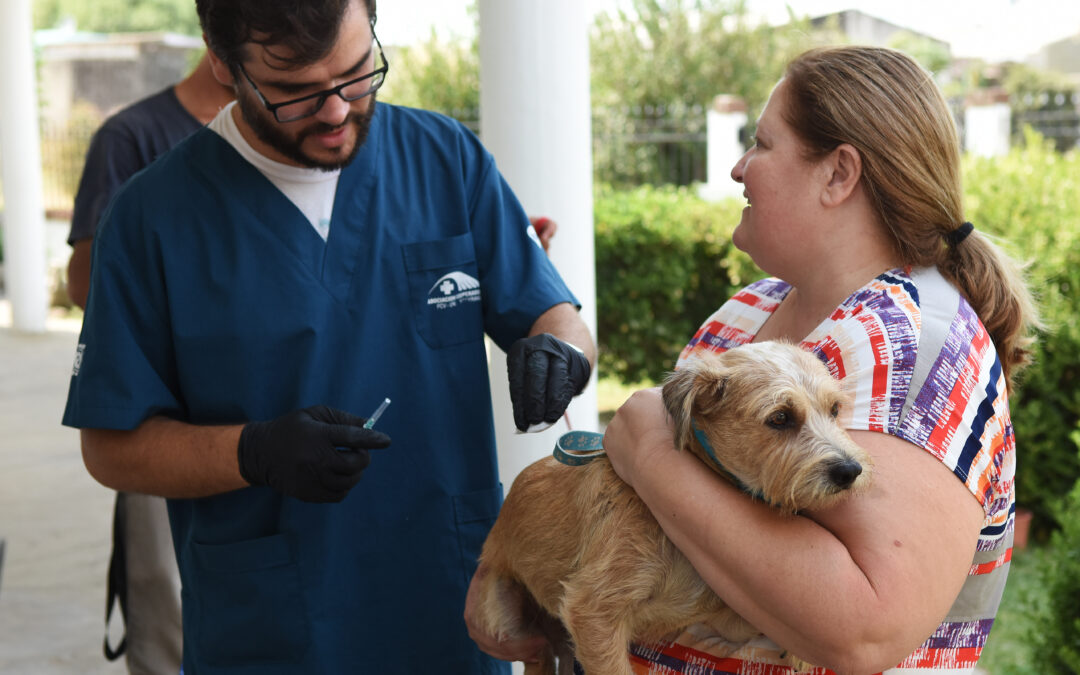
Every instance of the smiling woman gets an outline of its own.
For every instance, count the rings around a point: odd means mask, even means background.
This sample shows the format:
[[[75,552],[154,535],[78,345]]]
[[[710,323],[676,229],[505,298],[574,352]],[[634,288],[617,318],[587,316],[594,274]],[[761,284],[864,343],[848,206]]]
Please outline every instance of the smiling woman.
[[[761,115],[756,142],[731,170],[749,200],[731,240],[773,277],[748,285],[706,320],[681,353],[679,369],[704,355],[771,340],[789,341],[817,355],[854,401],[842,420],[851,437],[874,458],[871,489],[838,505],[786,518],[712,478],[700,462],[674,451],[661,401],[653,390],[634,394],[608,425],[604,445],[616,471],[643,499],[665,531],[716,593],[763,634],[742,644],[724,641],[707,625],[689,626],[660,643],[632,647],[628,658],[634,673],[696,672],[704,663],[725,671],[781,664],[787,652],[839,673],[973,672],[1001,599],[1013,541],[1015,446],[1007,399],[1012,377],[1025,365],[1035,314],[1015,264],[962,219],[957,135],[945,101],[927,73],[901,52],[867,46],[811,50],[791,62]]]

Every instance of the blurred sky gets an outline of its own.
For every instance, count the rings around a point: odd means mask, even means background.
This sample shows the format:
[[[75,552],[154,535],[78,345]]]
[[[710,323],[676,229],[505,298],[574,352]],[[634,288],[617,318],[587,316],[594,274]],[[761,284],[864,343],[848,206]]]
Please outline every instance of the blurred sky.
[[[1012,60],[1022,61],[1047,43],[1072,35],[1080,34],[1080,0],[786,0],[746,0],[750,11],[772,22],[784,22],[786,15],[785,5],[790,5],[797,15],[816,16],[855,7],[866,13],[951,43],[953,55],[957,57],[979,57],[989,61]],[[433,25],[441,37],[471,37],[473,30],[467,12],[468,0],[381,0],[378,5],[380,39],[387,44],[410,44],[427,37]],[[584,0],[590,14],[630,4],[625,0]]]

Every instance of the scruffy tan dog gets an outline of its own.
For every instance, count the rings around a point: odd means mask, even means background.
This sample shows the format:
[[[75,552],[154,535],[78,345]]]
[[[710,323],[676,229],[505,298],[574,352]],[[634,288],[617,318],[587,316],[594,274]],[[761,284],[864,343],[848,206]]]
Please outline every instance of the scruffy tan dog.
[[[665,535],[645,505],[602,457],[583,466],[569,466],[549,457],[534,463],[518,475],[482,551],[481,560],[489,566],[489,573],[479,580],[478,624],[489,633],[508,639],[542,631],[554,646],[542,663],[527,665],[526,674],[554,673],[557,654],[561,673],[571,673],[575,656],[587,675],[631,675],[627,648],[631,641],[652,642],[694,623],[705,623],[731,642],[741,643],[760,633],[717,598]],[[869,457],[836,422],[846,399],[820,360],[792,345],[774,342],[748,345],[691,361],[669,377],[663,388],[663,400],[675,426],[675,448],[689,451],[748,492],[788,513],[824,508],[869,483]],[[801,669],[807,664],[792,656],[789,663]],[[695,428],[707,439],[707,448],[699,440]]]

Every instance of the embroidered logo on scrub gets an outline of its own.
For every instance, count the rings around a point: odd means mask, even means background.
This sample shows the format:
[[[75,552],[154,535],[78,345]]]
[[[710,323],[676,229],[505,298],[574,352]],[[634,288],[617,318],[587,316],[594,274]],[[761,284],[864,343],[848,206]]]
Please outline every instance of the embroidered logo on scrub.
[[[446,309],[454,307],[461,303],[479,301],[481,297],[480,284],[476,279],[460,271],[455,271],[442,276],[429,290],[427,304],[438,309]]]
[[[76,352],[74,359],[72,376],[78,376],[81,366],[86,345],[83,343],[79,343]]]

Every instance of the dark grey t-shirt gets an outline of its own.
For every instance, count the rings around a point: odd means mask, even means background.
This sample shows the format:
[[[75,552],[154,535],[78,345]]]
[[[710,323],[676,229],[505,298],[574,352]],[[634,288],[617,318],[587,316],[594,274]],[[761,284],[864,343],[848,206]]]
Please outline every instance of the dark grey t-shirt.
[[[102,215],[113,195],[130,177],[148,165],[155,159],[201,127],[201,123],[184,108],[176,96],[173,86],[139,101],[111,116],[93,136],[76,196],[68,243],[72,245],[78,241],[92,238]]]

